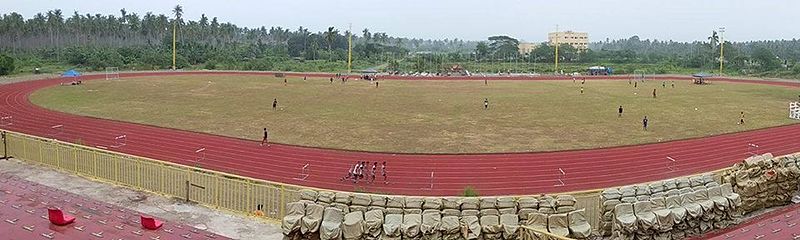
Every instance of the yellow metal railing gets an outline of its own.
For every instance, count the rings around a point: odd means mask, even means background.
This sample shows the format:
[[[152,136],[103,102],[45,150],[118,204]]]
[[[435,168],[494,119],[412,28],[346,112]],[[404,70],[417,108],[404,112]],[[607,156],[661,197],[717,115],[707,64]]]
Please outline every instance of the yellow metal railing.
[[[299,187],[260,180],[204,169],[115,152],[49,139],[18,133],[6,131],[8,153],[15,158],[43,165],[88,178],[141,190],[190,200],[211,207],[249,215],[257,210],[258,205],[264,206],[261,210],[268,220],[280,220],[285,214],[286,203],[299,200]],[[4,155],[3,146],[0,146],[0,156]]]

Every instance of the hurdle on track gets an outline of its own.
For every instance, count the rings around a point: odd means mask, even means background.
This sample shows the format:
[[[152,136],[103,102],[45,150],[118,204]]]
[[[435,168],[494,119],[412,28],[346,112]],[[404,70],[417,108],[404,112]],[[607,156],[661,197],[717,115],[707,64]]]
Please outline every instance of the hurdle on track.
[[[677,160],[669,156],[667,156],[666,159],[667,159],[666,164],[666,169],[670,172],[676,171],[677,169],[677,168],[676,164]]]
[[[558,183],[553,186],[565,186],[565,182],[564,182],[563,178],[566,174],[566,173],[562,168],[558,168],[557,179],[556,179]]]
[[[198,163],[204,160],[205,160],[206,156],[206,152],[205,154],[206,149],[205,147],[201,147],[194,151],[195,153],[195,162]]]
[[[114,144],[109,147],[115,148],[119,148],[127,145],[127,135],[125,134],[122,135],[116,136],[114,140],[115,142]]]
[[[748,143],[747,146],[747,152],[745,152],[751,156],[754,156],[759,155],[759,150],[760,146],[758,144],[752,143]]]
[[[13,125],[13,121],[12,123],[13,117],[9,115],[10,116],[6,116],[0,117],[0,126],[8,126]]]
[[[300,170],[299,176],[296,178],[294,179],[301,180],[305,180],[309,177],[310,173],[310,164],[306,163]]]
[[[51,134],[50,134],[52,138],[55,138],[61,135],[63,135],[64,131],[64,125],[60,124],[56,125],[54,125],[50,127]]]
[[[433,190],[434,186],[434,173],[432,170],[429,177],[429,185],[426,187],[421,188],[421,190]]]

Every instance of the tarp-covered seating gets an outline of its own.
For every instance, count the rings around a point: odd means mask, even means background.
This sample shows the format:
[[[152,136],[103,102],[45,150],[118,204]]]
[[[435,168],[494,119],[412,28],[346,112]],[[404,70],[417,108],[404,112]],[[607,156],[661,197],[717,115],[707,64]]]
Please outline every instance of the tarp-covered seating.
[[[320,240],[327,240],[342,239],[342,228],[341,228],[344,216],[343,212],[339,208],[329,207],[324,210],[323,220],[320,229]]]
[[[364,215],[365,221],[365,225],[366,229],[365,230],[367,239],[378,239],[381,234],[383,225],[384,217],[383,211],[378,209],[377,209],[366,212]]]
[[[480,217],[480,223],[484,239],[499,239],[502,237],[503,229],[500,224],[500,220],[498,215],[487,215]]]
[[[365,233],[365,227],[366,229],[363,213],[359,211],[355,211],[345,215],[343,224],[342,229],[342,234],[345,240],[354,240],[361,239]]]
[[[613,227],[613,233],[616,239],[632,239],[637,229],[637,220],[634,215],[633,206],[631,203],[620,203],[615,206],[614,213],[615,221]]]
[[[525,225],[540,232],[548,232],[548,226],[547,228],[548,222],[547,215],[539,212],[535,212],[530,214],[529,213],[529,217]],[[533,231],[533,236],[520,236],[524,239],[532,238],[533,239],[542,239],[548,237],[544,235],[534,232]],[[523,233],[529,233],[529,231],[523,231]]]
[[[462,216],[461,221],[461,230],[463,238],[468,240],[473,239],[477,239],[481,237],[481,225],[479,224],[479,220],[477,216]]]
[[[565,237],[569,235],[568,218],[566,212],[561,214],[553,214],[548,217],[548,228],[549,232],[557,236]]]
[[[582,239],[589,238],[592,232],[592,228],[588,221],[586,220],[585,211],[584,209],[581,209],[568,213],[568,218],[570,234],[570,237],[578,239]]]
[[[441,239],[442,234],[441,229],[441,214],[436,210],[426,210],[422,216],[422,224],[420,227],[420,229],[423,239]]]
[[[651,201],[639,201],[634,204],[634,214],[637,219],[637,230],[636,232],[637,238],[643,238],[647,236],[653,235],[655,228],[657,225],[657,220],[655,215],[651,209]]]
[[[500,217],[500,224],[502,225],[503,229],[503,237],[506,239],[516,239],[518,234],[519,224],[519,219],[518,215],[514,214],[502,214]]]
[[[420,233],[420,227],[422,220],[421,214],[404,214],[403,217],[402,227],[401,227],[403,234],[404,238],[413,239],[419,237]]]
[[[653,213],[655,214],[657,222],[657,227],[654,227],[654,231],[656,231],[656,239],[661,240],[667,240],[671,239],[671,231],[675,222],[673,215],[670,209],[667,208],[666,201],[665,197],[657,197],[649,199],[651,200]]]
[[[316,204],[310,204],[305,206],[305,216],[302,217],[301,224],[301,232],[304,236],[308,236],[318,232],[321,223],[323,218],[324,209],[325,209],[322,205]]]
[[[282,226],[283,234],[288,237],[293,238],[300,234],[300,230],[301,220],[304,216],[305,212],[305,207],[303,203],[299,202],[293,202],[287,204],[288,212],[287,210],[287,215],[283,217]]]
[[[383,230],[383,237],[380,239],[401,239],[403,234],[401,228],[403,221],[403,214],[387,214],[384,219]]]
[[[461,238],[461,226],[459,217],[455,216],[444,216],[441,220],[441,225],[442,239],[449,240],[455,240]]]
[[[703,214],[702,207],[699,203],[696,202],[696,198],[694,192],[689,192],[684,194],[683,195],[683,202],[682,206],[686,209],[687,213],[685,220],[687,225],[686,234],[689,235],[695,235],[700,233],[699,225]]]

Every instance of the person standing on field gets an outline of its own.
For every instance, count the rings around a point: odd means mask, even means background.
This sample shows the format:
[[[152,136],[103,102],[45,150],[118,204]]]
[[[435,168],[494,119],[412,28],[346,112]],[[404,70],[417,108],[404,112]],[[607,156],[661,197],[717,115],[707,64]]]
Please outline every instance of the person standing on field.
[[[745,120],[744,122],[745,115],[744,112],[741,112],[740,115],[740,120],[738,124],[739,125],[740,125],[744,124]]]
[[[277,104],[277,98],[274,98],[272,105],[273,110],[276,110]]]
[[[487,110],[488,109],[489,101],[488,103],[488,98],[485,98],[484,105],[485,108],[483,109]]]
[[[646,117],[645,115],[642,121],[643,126],[643,130],[647,131],[648,123],[647,115]]]
[[[268,138],[269,134],[267,128],[263,128],[263,138],[260,144],[262,146],[266,144],[268,146],[269,146],[268,142]]]
[[[656,91],[655,87],[652,94],[654,99],[655,98],[657,97]]]
[[[620,105],[618,109],[618,117],[621,117],[623,113],[623,107]]]

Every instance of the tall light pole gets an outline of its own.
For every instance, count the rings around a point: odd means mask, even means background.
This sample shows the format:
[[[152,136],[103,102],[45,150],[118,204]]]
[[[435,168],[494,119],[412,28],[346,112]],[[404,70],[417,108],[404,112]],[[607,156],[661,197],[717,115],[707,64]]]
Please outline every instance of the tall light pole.
[[[555,38],[555,42],[554,40],[555,46],[555,67],[554,65],[556,74],[558,74],[558,55],[559,41],[558,43],[559,38],[558,25],[556,25],[556,30],[554,38]]]
[[[348,73],[351,73],[352,67],[352,24],[349,24],[348,37]]]
[[[176,70],[176,36],[177,22],[177,18],[174,24],[173,23],[173,28],[172,55],[172,70]]]
[[[719,75],[721,76],[723,75],[723,71],[724,53],[724,43],[723,34],[725,31],[725,27],[721,27],[719,28],[720,44],[720,49],[719,68]]]

